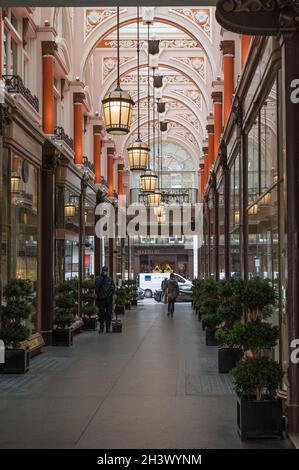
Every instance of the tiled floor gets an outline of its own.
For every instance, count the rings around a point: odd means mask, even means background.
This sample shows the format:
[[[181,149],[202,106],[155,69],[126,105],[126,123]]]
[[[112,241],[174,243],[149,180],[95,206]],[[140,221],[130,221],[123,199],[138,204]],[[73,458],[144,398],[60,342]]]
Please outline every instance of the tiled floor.
[[[145,300],[139,307],[127,312],[124,318],[123,333],[103,335],[93,332],[85,332],[75,337],[74,346],[69,348],[46,348],[43,354],[32,360],[30,371],[24,376],[0,376],[0,448],[203,448],[288,448],[287,441],[271,440],[240,442],[236,429],[236,401],[229,376],[217,374],[217,348],[205,346],[203,332],[189,304],[177,304],[174,319],[168,318],[165,313],[166,306]]]

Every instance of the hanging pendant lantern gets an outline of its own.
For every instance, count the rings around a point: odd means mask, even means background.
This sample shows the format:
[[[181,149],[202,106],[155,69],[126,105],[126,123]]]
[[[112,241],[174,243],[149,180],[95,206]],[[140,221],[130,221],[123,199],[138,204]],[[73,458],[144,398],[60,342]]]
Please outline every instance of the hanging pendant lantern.
[[[134,102],[128,92],[122,90],[119,85],[115,90],[109,93],[107,93],[102,101],[106,131],[110,134],[115,135],[125,135],[129,133],[132,120]]]
[[[19,174],[13,174],[10,179],[11,183],[11,191],[12,193],[16,193],[20,192],[22,185],[22,180]]]
[[[157,105],[157,109],[158,113],[165,113],[166,109],[166,107],[165,109],[166,103],[164,102],[158,102]]]
[[[106,130],[109,134],[116,135],[125,135],[129,133],[132,120],[134,102],[129,93],[121,89],[120,84],[120,68],[119,51],[120,47],[119,42],[119,7],[117,7],[117,82],[117,86],[114,91],[107,93],[102,101],[103,107],[104,118]]]
[[[75,216],[76,208],[75,204],[74,203],[70,201],[71,202],[66,203],[64,207],[64,213],[65,217],[70,218]]]
[[[162,132],[166,132],[167,130],[167,122],[160,122],[160,131]]]
[[[159,191],[154,191],[156,192],[147,195],[147,201],[149,206],[156,206],[154,207],[160,206],[162,198],[162,193]]]
[[[140,82],[139,78],[140,60],[140,50],[139,27],[139,7],[137,7],[137,84],[138,106],[138,136],[135,142],[128,147],[127,150],[130,169],[132,171],[144,171],[148,168],[148,164],[150,152],[149,146],[145,144],[141,141],[140,134]]]
[[[255,204],[251,206],[248,210],[248,214],[251,215],[256,215],[258,212],[258,204]]]
[[[157,181],[158,177],[156,173],[148,169],[145,173],[140,176],[141,186],[141,188],[142,192],[147,193],[154,193],[156,189]]]
[[[157,222],[160,223],[160,224],[165,222],[165,214],[163,214],[157,217]]]
[[[154,207],[154,212],[157,217],[159,217],[163,215],[164,213],[164,207],[161,205],[157,207]]]
[[[130,145],[127,149],[128,156],[130,169],[132,171],[144,171],[147,169],[150,150],[148,146],[139,139],[137,139],[134,143]]]

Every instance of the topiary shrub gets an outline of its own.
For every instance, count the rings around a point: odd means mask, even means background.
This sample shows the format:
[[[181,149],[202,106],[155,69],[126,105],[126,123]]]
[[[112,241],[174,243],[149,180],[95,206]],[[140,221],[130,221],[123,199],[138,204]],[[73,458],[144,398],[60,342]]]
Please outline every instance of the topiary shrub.
[[[248,398],[255,398],[256,400],[260,400],[266,396],[271,399],[275,398],[276,391],[280,384],[283,377],[283,370],[277,362],[266,357],[255,357],[253,358],[246,358],[240,361],[235,368],[232,369],[231,373],[235,382],[235,389],[239,397]]]
[[[127,294],[125,288],[121,287],[120,287],[115,290],[115,306],[118,307],[124,307],[127,301]]]
[[[227,341],[242,348],[244,352],[244,357],[231,372],[235,381],[235,387],[237,394],[241,397],[246,397],[255,396],[257,400],[261,400],[264,394],[273,399],[283,376],[283,372],[281,366],[275,361],[267,357],[270,350],[276,346],[279,333],[279,329],[264,320],[272,314],[277,298],[276,291],[269,281],[257,278],[246,281],[242,302],[248,313],[246,324],[239,323],[234,324],[230,331],[223,332],[222,337]]]
[[[1,310],[1,320],[0,337],[4,342],[7,348],[19,348],[21,342],[29,339],[31,332],[24,324],[26,320],[28,320],[32,313],[32,308],[29,299],[32,292],[32,285],[30,281],[21,279],[12,279],[6,286],[3,292],[3,296],[5,303]]]
[[[77,293],[74,287],[75,286],[74,281],[70,280],[59,284],[56,289],[55,306],[55,315],[54,326],[64,329],[71,326],[75,319],[77,308],[76,300],[77,296]]]
[[[95,304],[96,296],[95,290],[96,286],[95,284],[95,280],[90,278],[87,278],[83,281],[82,286],[82,311],[83,315],[89,317],[93,316],[97,314],[97,308]]]
[[[248,312],[248,321],[255,321],[258,319],[266,318],[270,316],[273,312],[273,308],[276,304],[277,300],[277,292],[269,280],[265,279],[255,278],[247,281],[245,287],[243,295],[243,303]]]

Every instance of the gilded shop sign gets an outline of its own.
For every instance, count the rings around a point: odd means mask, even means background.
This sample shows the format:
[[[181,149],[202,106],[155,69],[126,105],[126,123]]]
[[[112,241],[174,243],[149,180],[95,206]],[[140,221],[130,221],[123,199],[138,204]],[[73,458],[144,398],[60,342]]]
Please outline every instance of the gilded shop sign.
[[[299,6],[299,0],[218,0],[216,7],[216,20],[226,29],[236,33],[252,35],[276,35],[280,32],[285,33],[298,30]]]

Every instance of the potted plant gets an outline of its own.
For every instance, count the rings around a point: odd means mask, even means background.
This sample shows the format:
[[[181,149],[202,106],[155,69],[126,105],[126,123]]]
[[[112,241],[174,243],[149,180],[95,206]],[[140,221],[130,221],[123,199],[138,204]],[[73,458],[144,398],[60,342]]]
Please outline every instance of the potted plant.
[[[138,304],[138,289],[137,285],[136,280],[132,280],[130,281],[131,289],[131,305],[133,306],[137,306]]]
[[[86,278],[82,284],[82,311],[84,326],[84,330],[90,330],[94,331],[97,327],[97,308],[95,304],[96,295],[95,292],[95,283],[94,279]]]
[[[2,339],[5,345],[5,363],[0,365],[0,372],[17,374],[26,373],[29,369],[29,348],[21,348],[21,342],[28,340],[31,332],[24,324],[29,318],[32,312],[29,299],[32,292],[32,285],[30,281],[19,279],[14,279],[9,282],[4,289],[3,296],[5,303],[1,309],[1,316],[0,339]]]
[[[200,302],[200,308],[202,319],[205,323],[206,341],[206,346],[218,346],[220,345],[219,341],[215,338],[216,329],[218,325],[221,321],[221,317],[219,317],[218,310],[220,304],[219,287],[219,282],[212,280],[207,280],[201,285]]]
[[[120,287],[115,290],[115,313],[116,315],[120,315],[125,313],[125,306],[126,300],[127,298],[125,289],[122,287]]]
[[[221,319],[221,323],[215,334],[216,339],[222,344],[218,350],[218,369],[219,373],[228,373],[236,364],[242,356],[242,351],[239,345],[235,343],[235,339],[231,332],[233,325],[241,320],[243,313],[242,294],[244,287],[244,282],[240,280],[230,280],[221,282],[219,286],[219,293],[221,301],[217,313]]]
[[[73,344],[73,334],[72,325],[75,319],[76,309],[76,295],[72,281],[65,281],[57,286],[56,292],[55,305],[55,318],[53,327],[52,338],[52,344],[55,346],[69,346]]]
[[[129,281],[123,281],[122,286],[123,291],[124,289],[125,295],[125,309],[130,310],[131,308],[132,293],[130,283],[129,285]]]
[[[201,320],[201,312],[200,308],[202,299],[202,293],[204,284],[206,280],[199,279],[195,279],[193,280],[192,293],[192,304],[199,321]]]
[[[275,347],[278,337],[278,328],[265,321],[271,314],[276,301],[276,294],[275,290],[268,280],[252,279],[247,282],[244,292],[243,303],[247,310],[247,320],[246,324],[236,323],[232,329],[235,343],[241,346],[245,354],[231,372],[234,379],[236,392],[238,396],[237,409],[237,421],[239,433],[242,440],[250,438],[259,438],[282,437],[283,424],[281,399],[277,398],[276,393],[283,377],[283,371],[280,365],[271,358],[271,350]]]

